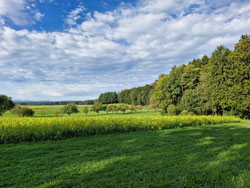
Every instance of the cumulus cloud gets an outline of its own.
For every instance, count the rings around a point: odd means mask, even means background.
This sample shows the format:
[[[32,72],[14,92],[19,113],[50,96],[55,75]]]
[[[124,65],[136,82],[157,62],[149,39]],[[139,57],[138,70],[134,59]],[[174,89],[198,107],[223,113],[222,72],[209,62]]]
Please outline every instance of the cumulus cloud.
[[[87,9],[82,5],[79,6],[75,9],[70,12],[65,21],[66,21],[67,24],[71,26],[76,25],[78,20],[82,18],[83,15],[81,14]]]
[[[11,20],[17,25],[26,25],[34,23],[34,20],[39,22],[44,15],[41,13],[36,9],[34,4],[29,5],[28,1],[26,0],[1,0],[0,3],[0,23],[1,25],[1,20],[5,20],[3,19],[8,18]]]
[[[76,24],[85,7],[79,7],[70,13],[68,24],[74,26],[63,32],[43,32],[23,30],[17,31],[4,25],[1,29],[1,19],[0,23],[0,81],[0,88],[7,86],[6,93],[17,99],[43,99],[70,100],[94,98],[104,91],[119,90],[151,83],[162,73],[168,73],[173,65],[180,65],[205,54],[209,55],[218,45],[224,45],[230,48],[239,40],[241,34],[249,34],[250,28],[250,3],[237,1],[218,5],[213,4],[200,1],[188,0],[183,3],[178,0],[165,1],[159,0],[138,1],[136,6],[127,6],[123,5],[112,11],[102,13],[98,12],[85,15],[85,19],[82,23]],[[16,88],[15,90],[9,88]]]

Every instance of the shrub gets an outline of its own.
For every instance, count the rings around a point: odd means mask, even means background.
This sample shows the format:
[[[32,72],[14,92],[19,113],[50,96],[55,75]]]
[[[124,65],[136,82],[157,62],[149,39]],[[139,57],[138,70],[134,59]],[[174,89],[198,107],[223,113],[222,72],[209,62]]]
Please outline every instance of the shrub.
[[[134,105],[132,104],[130,105],[129,106],[129,110],[132,112],[136,112],[136,109]]]
[[[136,108],[141,112],[141,111],[143,107],[142,105],[138,105]]]
[[[22,107],[18,105],[10,111],[12,112],[11,113],[20,117],[30,117],[34,116],[34,112],[33,110],[26,107]]]
[[[102,104],[98,101],[95,101],[93,106],[91,107],[91,111],[96,112],[99,116],[99,112],[103,110],[104,109]]]
[[[89,111],[87,106],[86,105],[83,109],[83,112],[87,115]]]
[[[78,113],[79,111],[76,105],[74,104],[69,104],[65,106],[61,109],[62,113],[68,114],[69,116],[73,113]]]
[[[108,105],[107,105],[106,110],[107,114],[109,112],[112,112],[113,114],[113,109],[114,105],[110,104]]]
[[[122,104],[120,105],[120,109],[123,113],[127,112],[125,111],[129,109],[129,108],[127,104]]]
[[[186,110],[184,110],[179,114],[182,116],[191,116],[196,115],[192,112],[190,112]]]
[[[179,108],[172,104],[168,106],[167,111],[168,115],[178,115],[179,113]]]

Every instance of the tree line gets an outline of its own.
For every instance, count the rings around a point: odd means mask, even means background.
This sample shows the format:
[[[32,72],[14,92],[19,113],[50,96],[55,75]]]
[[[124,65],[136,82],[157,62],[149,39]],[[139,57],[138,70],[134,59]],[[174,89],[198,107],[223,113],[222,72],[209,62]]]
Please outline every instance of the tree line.
[[[126,89],[119,92],[118,93],[114,92],[108,92],[100,94],[98,101],[102,103],[103,104],[108,104],[121,103],[137,105],[149,105],[150,103],[150,97],[152,94],[153,90],[153,86],[152,84],[150,85],[146,85],[142,87],[138,87],[130,89]]]
[[[153,84],[135,88],[123,90],[117,94],[118,102],[137,105],[150,105],[154,108],[160,108],[166,113],[173,115],[184,114],[209,115],[237,115],[241,117],[250,118],[250,36],[246,35],[242,35],[238,43],[235,44],[234,50],[230,50],[224,46],[218,46],[209,58],[206,54],[200,59],[195,59],[186,65],[174,66],[169,74],[162,74]],[[105,103],[105,101],[100,100],[100,102]]]
[[[250,117],[250,36],[244,34],[236,45],[233,51],[223,46],[218,46],[216,50],[214,50],[210,58],[205,55],[200,59],[196,59],[190,62],[186,65],[182,65],[178,67],[173,67],[171,72],[167,75],[161,75],[157,81],[154,88],[154,93],[156,100],[159,104],[159,105],[165,112],[178,114],[183,111],[201,115],[201,114],[208,115],[214,114],[221,115],[237,115],[243,117]]]
[[[130,110],[132,112],[141,111],[143,107],[142,105],[134,106],[132,103],[131,105],[125,104],[118,104],[120,105],[114,104],[109,104],[105,105],[96,100],[93,105],[89,108],[88,106],[84,106],[82,110],[82,112],[86,114],[86,115],[91,111],[97,113],[98,116],[101,111],[106,111],[107,114],[112,113],[122,112],[125,113]],[[61,113],[66,114],[69,116],[74,113],[78,113],[80,112],[77,105],[75,104],[70,104],[63,106],[61,109]]]

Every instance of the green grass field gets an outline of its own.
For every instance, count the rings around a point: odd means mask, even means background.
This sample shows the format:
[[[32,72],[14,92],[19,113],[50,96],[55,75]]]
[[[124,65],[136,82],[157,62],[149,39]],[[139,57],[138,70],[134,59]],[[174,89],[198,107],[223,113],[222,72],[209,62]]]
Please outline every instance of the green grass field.
[[[250,187],[250,121],[246,121],[242,123],[235,123],[215,125],[211,125],[199,127],[189,127],[157,131],[144,131],[128,133],[119,133],[85,137],[54,141],[32,142],[27,142],[16,144],[12,144],[0,145],[0,187],[38,187],[42,188],[55,187],[61,188],[82,187],[127,187],[152,187],[150,188],[170,187]]]
[[[61,113],[57,114],[57,112],[60,112],[60,109],[64,106],[55,105],[51,105],[53,106],[24,106],[33,109],[35,112],[34,116],[37,117],[47,117],[64,116],[68,116],[67,114],[63,114]],[[131,110],[126,111],[126,113],[125,114],[122,112],[121,111],[117,113],[112,113],[106,114],[108,113],[104,111],[100,111],[100,115],[105,116],[116,115],[127,115],[127,114],[139,116],[143,115],[156,115],[161,114],[156,112],[152,109],[148,109],[144,107],[141,111],[137,111],[136,113],[129,111]],[[72,114],[71,116],[86,116],[85,112],[84,114],[83,111],[83,107],[85,107],[85,105],[78,105],[78,108],[80,112],[76,114]],[[89,116],[97,116],[97,113],[90,111],[91,105],[88,105],[89,111],[90,112],[86,115]],[[7,112],[3,114],[3,117],[14,117],[8,110]]]

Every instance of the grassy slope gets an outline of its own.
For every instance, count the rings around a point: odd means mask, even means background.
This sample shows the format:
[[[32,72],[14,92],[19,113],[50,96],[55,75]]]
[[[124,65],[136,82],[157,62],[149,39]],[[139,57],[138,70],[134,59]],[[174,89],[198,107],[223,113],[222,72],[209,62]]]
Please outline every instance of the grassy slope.
[[[44,142],[0,145],[0,187],[109,187],[216,187],[250,187],[250,120],[244,123],[217,125],[201,127],[191,127],[160,131],[137,132],[120,134],[113,134]]]
[[[56,112],[60,112],[60,109],[64,106],[54,105],[52,106],[25,106],[32,109],[35,111],[34,117],[48,116],[55,116]],[[157,115],[157,111],[156,113],[153,109],[147,109],[145,108],[140,112],[133,113],[128,110],[125,115],[126,115],[129,113],[131,115]],[[70,115],[73,116],[84,116],[86,115],[82,112],[83,110],[84,105],[78,105],[78,110],[79,108],[80,113]],[[122,112],[116,113],[111,113],[107,114],[105,111],[101,111],[100,114],[101,115],[105,116],[108,115],[123,115],[123,113]],[[2,115],[5,117],[13,117],[13,115],[9,112],[7,112]],[[88,116],[97,116],[97,113],[90,111],[89,111]],[[66,114],[59,114],[59,116],[69,116]],[[90,110],[91,106],[89,104],[88,106],[89,110]]]

